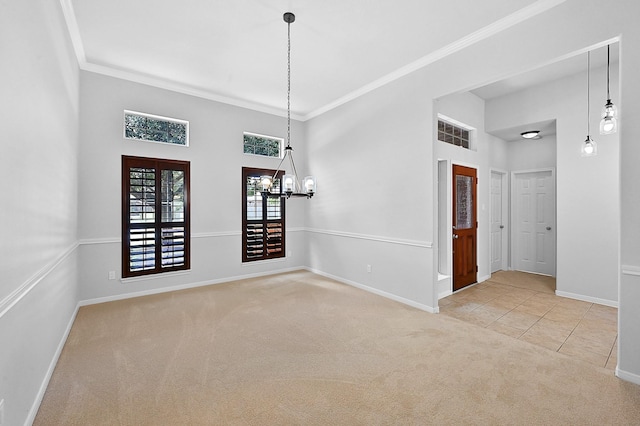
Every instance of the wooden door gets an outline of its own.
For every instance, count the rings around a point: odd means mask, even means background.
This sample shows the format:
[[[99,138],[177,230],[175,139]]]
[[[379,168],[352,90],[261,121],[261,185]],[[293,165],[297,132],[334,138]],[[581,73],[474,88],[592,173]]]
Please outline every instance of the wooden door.
[[[453,165],[453,234],[453,292],[473,283],[477,282],[477,175],[476,170],[468,167]]]
[[[515,179],[514,188],[514,203],[512,207],[514,232],[513,245],[513,268],[522,271],[555,276],[556,262],[555,223],[555,182],[553,169],[529,172],[514,172]]]

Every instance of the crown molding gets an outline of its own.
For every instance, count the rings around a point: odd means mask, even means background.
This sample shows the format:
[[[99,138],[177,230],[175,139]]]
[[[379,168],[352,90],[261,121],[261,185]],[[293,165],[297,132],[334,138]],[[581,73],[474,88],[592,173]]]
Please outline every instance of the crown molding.
[[[81,67],[86,61],[86,57],[74,9],[71,0],[60,0],[60,4],[72,43],[78,62]]]
[[[83,63],[79,63],[80,69],[86,71],[117,78],[175,92],[205,99],[225,104],[255,111],[283,117],[287,116],[286,112],[278,108],[274,108],[248,101],[222,95],[209,91],[192,87],[181,83],[147,75],[133,71],[129,71],[103,65],[99,65],[86,61]],[[293,120],[302,121],[303,116],[291,112],[291,117]]]
[[[488,38],[530,18],[546,11],[566,1],[567,0],[540,0],[503,18],[417,60],[336,100],[305,115],[302,121],[306,121],[325,113],[390,83],[474,44]]]
[[[314,118],[362,96],[461,50],[501,32],[517,24],[557,6],[567,0],[539,0],[534,3],[517,11],[450,44],[429,54],[338,99],[306,114],[291,114],[292,119],[303,122]],[[133,71],[129,71],[92,63],[87,60],[75,14],[71,0],[59,0],[79,65],[81,70],[92,72],[193,96],[247,109],[278,116],[286,117],[286,111],[244,100],[222,95],[176,82],[147,75]]]

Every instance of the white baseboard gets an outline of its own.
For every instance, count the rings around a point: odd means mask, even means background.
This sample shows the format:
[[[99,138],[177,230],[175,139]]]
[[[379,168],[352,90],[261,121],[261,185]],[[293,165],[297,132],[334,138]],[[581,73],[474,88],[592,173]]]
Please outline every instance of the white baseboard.
[[[317,270],[309,268],[304,268],[311,272],[334,280],[366,291],[378,295],[404,304],[430,313],[439,313],[439,307],[431,307],[390,293],[349,280]]]
[[[117,295],[103,297],[84,300],[79,302],[79,306],[85,306],[102,303],[138,297],[194,288],[224,283],[241,280],[290,272],[307,269],[303,267],[290,268],[282,269],[260,273],[248,274],[198,282],[184,284],[173,286],[158,288],[135,292],[125,293]]]
[[[613,307],[618,308],[618,302],[610,300],[597,298],[588,296],[561,291],[556,290],[555,293],[557,296],[579,300],[598,304]]]
[[[619,378],[626,381],[639,385],[640,385],[640,375],[639,375],[621,370],[618,366],[615,370],[615,375]]]
[[[32,405],[24,425],[31,425],[34,421],[54,371],[71,330],[76,318],[80,306],[78,303],[70,319],[51,361],[49,367],[38,392],[35,400]]]

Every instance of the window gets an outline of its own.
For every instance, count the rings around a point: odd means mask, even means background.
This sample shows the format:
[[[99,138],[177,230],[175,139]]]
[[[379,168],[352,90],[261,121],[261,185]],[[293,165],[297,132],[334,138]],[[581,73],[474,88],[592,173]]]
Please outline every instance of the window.
[[[438,119],[438,140],[447,143],[469,149],[470,147],[470,130],[454,124]]]
[[[182,161],[122,156],[122,263],[123,277],[127,277],[190,269],[190,196],[189,194],[190,162]]]
[[[265,156],[279,158],[282,156],[282,145],[284,139],[250,133],[245,132],[243,136],[243,145],[244,153],[248,154]]]
[[[242,180],[243,247],[242,258],[243,262],[280,258],[285,256],[285,203],[283,198],[277,197],[263,197],[259,189],[260,180],[261,176],[273,176],[276,171],[264,169],[242,168]],[[274,183],[276,191],[279,191],[279,179],[275,179]],[[280,172],[278,178],[282,178],[282,172]]]
[[[187,146],[189,141],[188,121],[181,120],[124,110],[124,137],[128,139],[167,143],[176,145]]]

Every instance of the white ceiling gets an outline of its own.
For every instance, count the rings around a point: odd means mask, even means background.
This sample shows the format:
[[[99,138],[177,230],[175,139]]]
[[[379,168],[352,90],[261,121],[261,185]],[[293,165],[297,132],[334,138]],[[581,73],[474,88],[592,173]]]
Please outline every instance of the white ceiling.
[[[486,100],[492,99],[556,80],[563,77],[585,73],[588,65],[587,52],[581,52],[571,57],[560,60],[512,77],[472,90],[472,93]],[[506,141],[517,141],[522,140],[520,133],[531,130],[539,130],[541,138],[556,135],[556,126],[555,119],[543,122],[523,123],[514,127],[492,131],[492,134]],[[607,45],[590,50],[590,70],[607,66]],[[619,59],[619,43],[611,43],[610,54],[611,65],[617,63]]]
[[[565,0],[399,0],[394,2],[381,0],[185,0],[61,0],[76,52],[82,69],[126,78],[280,115],[286,110],[286,71],[287,25],[281,17],[285,11],[296,13],[296,22],[291,25],[292,51],[292,113],[295,118],[306,119],[447,54],[491,35],[560,3]]]
[[[584,52],[568,58],[564,58],[558,61],[500,81],[470,91],[480,97],[486,100],[502,96],[541,84],[547,83],[560,78],[585,72],[587,69],[587,53]],[[607,62],[607,47],[606,46],[597,48],[590,51],[590,69],[595,69],[606,66]],[[618,63],[619,53],[619,47],[618,43],[612,43],[610,51],[610,60],[612,64]]]

